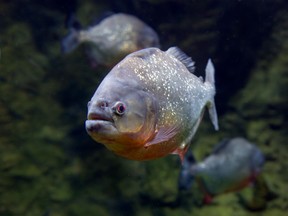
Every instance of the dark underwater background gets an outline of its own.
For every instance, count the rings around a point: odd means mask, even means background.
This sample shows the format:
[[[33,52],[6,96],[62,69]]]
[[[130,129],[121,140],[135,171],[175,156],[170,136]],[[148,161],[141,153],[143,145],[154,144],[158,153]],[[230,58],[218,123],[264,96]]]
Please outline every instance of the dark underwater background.
[[[288,215],[288,148],[287,144],[288,122],[288,4],[286,0],[189,0],[117,0],[113,1],[97,0],[70,1],[58,0],[22,0],[16,1],[0,0],[0,215],[7,216],[13,215],[26,216],[94,216],[120,215],[131,216],[166,215],[253,216],[281,216]],[[92,68],[87,59],[83,45],[69,55],[61,54],[60,41],[69,32],[64,24],[68,14],[74,12],[85,28],[107,11],[122,12],[135,15],[148,24],[158,33],[162,49],[166,50],[172,46],[177,46],[196,61],[196,75],[204,76],[204,69],[208,58],[212,58],[216,69],[216,105],[219,117],[220,131],[215,132],[206,114],[191,145],[196,158],[200,159],[209,154],[214,145],[224,138],[241,136],[256,144],[266,156],[266,162],[262,171],[270,196],[265,196],[249,187],[239,193],[230,193],[216,197],[211,205],[202,205],[201,194],[195,186],[184,194],[178,192],[177,182],[181,164],[178,158],[172,155],[161,159],[143,162],[132,161],[116,156],[102,145],[96,143],[87,134],[84,127],[87,104],[98,85],[111,68],[103,67]]]

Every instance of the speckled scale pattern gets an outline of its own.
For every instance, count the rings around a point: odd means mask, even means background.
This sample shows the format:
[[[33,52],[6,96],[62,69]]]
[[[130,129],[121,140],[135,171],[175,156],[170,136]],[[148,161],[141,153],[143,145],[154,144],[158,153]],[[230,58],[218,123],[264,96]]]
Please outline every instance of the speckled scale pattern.
[[[213,86],[208,83],[204,83],[201,79],[190,73],[184,65],[174,57],[156,48],[151,48],[148,50],[142,50],[130,55],[116,67],[120,68],[124,66],[130,68],[130,75],[137,77],[144,87],[145,91],[152,93],[159,103],[160,113],[158,121],[158,127],[173,125],[174,124],[181,124],[184,136],[188,135],[199,118],[204,106],[208,103],[210,99],[214,97],[215,91]]]

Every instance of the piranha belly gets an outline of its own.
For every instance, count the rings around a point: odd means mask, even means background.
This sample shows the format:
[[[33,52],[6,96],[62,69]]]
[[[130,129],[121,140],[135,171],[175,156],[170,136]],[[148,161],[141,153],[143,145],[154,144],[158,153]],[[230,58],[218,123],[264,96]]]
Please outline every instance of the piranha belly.
[[[171,142],[165,142],[145,147],[146,146],[135,147],[131,146],[129,147],[125,146],[113,145],[105,145],[108,149],[112,151],[116,154],[123,157],[128,159],[133,160],[141,161],[154,159],[163,157],[168,155],[169,154],[173,154],[177,148],[178,147],[176,142],[172,140]]]

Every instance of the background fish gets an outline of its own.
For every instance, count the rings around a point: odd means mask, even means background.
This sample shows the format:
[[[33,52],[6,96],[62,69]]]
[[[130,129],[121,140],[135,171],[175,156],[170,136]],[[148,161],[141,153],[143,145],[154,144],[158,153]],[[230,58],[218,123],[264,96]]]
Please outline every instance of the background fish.
[[[87,43],[87,54],[93,65],[97,65],[100,64],[109,66],[114,65],[127,55],[138,50],[149,47],[159,47],[159,41],[157,33],[150,27],[134,16],[122,13],[118,13],[107,17],[97,24],[86,29],[81,29],[79,23],[74,20],[70,21],[70,32],[62,41],[62,50],[64,53],[68,53],[72,51],[81,43]]]
[[[179,176],[179,189],[189,189],[194,179],[198,181],[199,185],[206,194],[205,201],[210,202],[213,196],[233,191],[238,191],[256,180],[261,171],[261,169],[264,163],[264,156],[258,148],[243,138],[234,138],[230,140],[224,140],[216,146],[211,155],[206,158],[202,162],[196,163],[192,155],[188,155],[185,159]]]
[[[173,47],[164,52],[157,48],[148,48],[133,53],[129,55],[112,69],[99,86],[91,100],[88,104],[88,119],[86,122],[86,129],[89,134],[94,140],[103,144],[109,149],[121,156],[135,160],[145,160],[158,158],[170,154],[178,154],[182,160],[185,152],[201,121],[205,105],[209,110],[210,116],[216,130],[218,129],[218,123],[216,110],[214,102],[215,89],[214,82],[214,68],[210,59],[206,68],[206,78],[205,82],[200,78],[191,73],[194,69],[194,62],[181,51],[177,48]]]

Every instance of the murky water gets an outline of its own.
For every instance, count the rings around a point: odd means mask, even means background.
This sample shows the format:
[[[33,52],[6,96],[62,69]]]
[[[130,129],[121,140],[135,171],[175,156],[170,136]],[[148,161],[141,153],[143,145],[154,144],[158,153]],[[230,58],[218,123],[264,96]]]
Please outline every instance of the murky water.
[[[45,216],[122,215],[140,216],[149,215],[240,215],[282,216],[286,214],[288,206],[287,163],[288,152],[286,144],[287,130],[288,74],[287,69],[288,57],[288,5],[285,0],[271,1],[185,1],[137,0],[121,1],[47,1],[25,0],[15,2],[1,0],[0,6],[0,215],[41,215]],[[216,105],[219,117],[220,130],[215,132],[206,114],[190,147],[197,160],[203,160],[223,138],[241,136],[255,144],[264,154],[266,158],[259,182],[251,185],[240,191],[215,196],[210,204],[203,202],[203,191],[198,184],[193,184],[190,190],[183,192],[178,192],[178,180],[181,164],[177,156],[172,155],[161,159],[142,162],[132,161],[116,156],[102,145],[95,142],[87,135],[84,126],[87,110],[87,103],[101,81],[113,66],[98,64],[91,60],[91,43],[82,43],[68,55],[61,52],[61,41],[74,26],[78,30],[99,24],[106,16],[107,12],[120,12],[134,15],[151,27],[158,35],[161,49],[166,50],[172,46],[178,46],[196,62],[196,75],[205,77],[204,70],[208,58],[212,58],[216,69]],[[69,18],[73,14],[77,21],[72,23]]]

